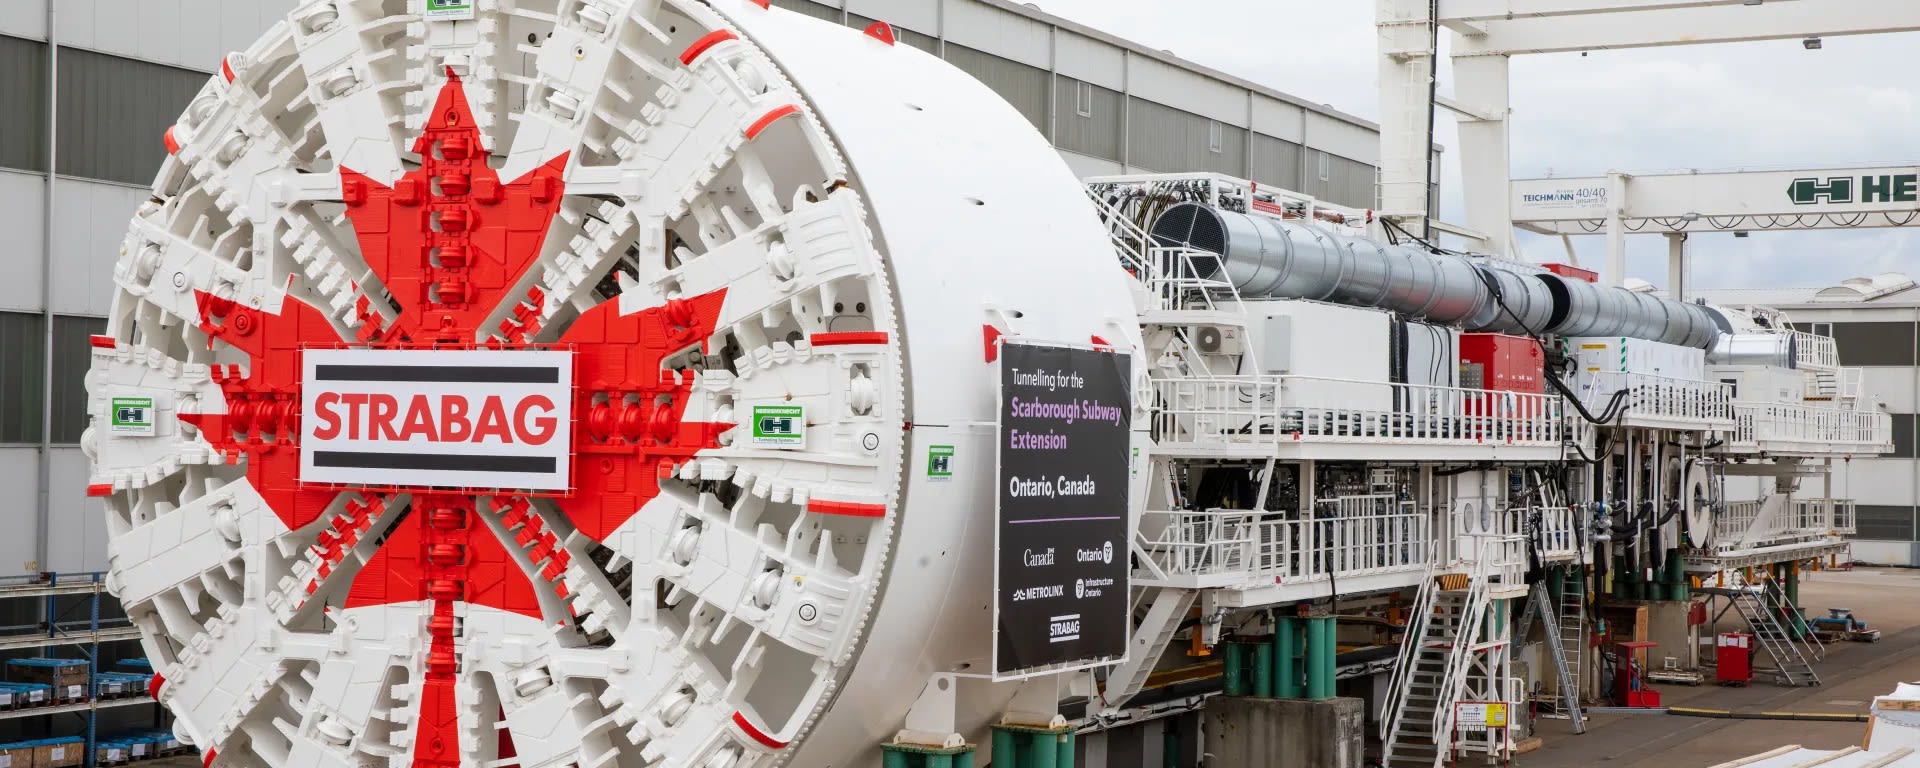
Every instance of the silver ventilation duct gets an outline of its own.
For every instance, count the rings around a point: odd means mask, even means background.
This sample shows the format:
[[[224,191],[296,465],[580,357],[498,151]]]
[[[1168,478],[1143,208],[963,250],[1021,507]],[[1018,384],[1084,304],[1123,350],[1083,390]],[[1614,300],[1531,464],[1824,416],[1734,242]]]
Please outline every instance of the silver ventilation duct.
[[[1608,288],[1551,274],[1536,276],[1552,293],[1554,309],[1549,324],[1541,330],[1564,336],[1624,336],[1701,349],[1711,348],[1728,322],[1715,310],[1704,305],[1681,303],[1622,288]]]
[[[1187,246],[1212,257],[1196,256],[1191,260],[1200,277],[1225,276],[1245,298],[1299,298],[1381,308],[1433,322],[1459,325],[1471,331],[1493,331],[1517,334],[1543,330],[1556,307],[1546,285],[1529,277],[1478,266],[1456,256],[1431,253],[1420,247],[1387,245],[1363,238],[1347,237],[1307,223],[1225,211],[1193,203],[1183,203],[1168,208],[1154,223],[1151,235],[1159,246]]]
[[[1782,368],[1797,368],[1797,344],[1794,336],[1789,334],[1757,333],[1753,334],[1721,334],[1708,351],[1705,360],[1710,365],[1767,366]]]

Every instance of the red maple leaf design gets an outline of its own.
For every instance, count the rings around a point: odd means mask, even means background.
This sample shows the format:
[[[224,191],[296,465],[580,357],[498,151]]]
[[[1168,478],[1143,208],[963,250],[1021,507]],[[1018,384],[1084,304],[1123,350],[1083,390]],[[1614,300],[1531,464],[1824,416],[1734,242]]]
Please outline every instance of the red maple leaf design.
[[[410,493],[409,509],[353,580],[344,600],[347,608],[422,600],[431,606],[424,620],[429,646],[414,745],[416,767],[460,765],[453,684],[458,670],[456,604],[467,603],[541,618],[535,587],[504,542],[478,517],[484,504],[539,570],[540,582],[565,597],[559,578],[572,559],[526,497],[441,488],[348,488],[303,484],[299,479],[301,349],[353,344],[386,349],[527,348],[538,331],[537,310],[544,297],[528,278],[562,202],[566,153],[505,184],[492,168],[460,80],[451,73],[412,148],[421,164],[389,187],[348,168],[340,169],[344,201],[364,258],[401,312],[384,325],[363,296],[355,310],[362,323],[356,339],[342,339],[323,313],[289,295],[275,314],[200,293],[201,330],[247,355],[247,366],[220,365],[214,373],[226,399],[226,414],[185,415],[231,463],[245,459],[248,481],[290,529],[315,523],[342,493],[355,494],[318,540],[323,564],[307,591],[311,595],[399,493]],[[623,316],[613,300],[585,312],[553,346],[574,352],[573,490],[552,500],[582,534],[600,541],[658,493],[660,479],[707,447],[730,425],[682,422],[693,379],[663,370],[662,360],[708,339],[715,331],[724,295],[718,292]],[[514,309],[494,330],[481,328],[508,301]]]

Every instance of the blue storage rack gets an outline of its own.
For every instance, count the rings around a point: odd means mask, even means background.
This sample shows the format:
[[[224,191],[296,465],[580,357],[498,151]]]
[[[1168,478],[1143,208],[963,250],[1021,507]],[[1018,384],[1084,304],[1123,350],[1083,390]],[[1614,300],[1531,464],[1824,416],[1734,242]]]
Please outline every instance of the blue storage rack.
[[[139,632],[124,620],[102,623],[100,602],[107,598],[101,573],[47,574],[35,579],[0,579],[0,599],[40,599],[43,611],[38,631],[0,635],[0,650],[38,649],[40,659],[10,659],[9,667],[61,664],[85,664],[88,681],[77,701],[41,683],[0,683],[0,694],[30,695],[38,689],[45,698],[38,706],[10,707],[0,704],[0,719],[74,714],[85,718],[84,732],[77,735],[27,741],[3,746],[72,745],[81,752],[83,766],[93,768],[109,754],[98,732],[98,709],[137,706],[154,707],[155,725],[163,725],[164,712],[144,693],[103,700],[98,692],[102,689],[100,646],[104,643],[139,640]],[[135,739],[146,745],[148,755],[185,749],[165,728],[117,734],[113,740],[125,762]],[[144,692],[152,677],[152,665],[147,659],[123,659],[105,674],[118,681],[124,692],[131,685]],[[52,659],[51,649],[63,646],[77,647],[83,659]],[[76,597],[84,599],[68,607],[70,613],[85,612],[84,618],[69,619],[60,610],[60,597]]]

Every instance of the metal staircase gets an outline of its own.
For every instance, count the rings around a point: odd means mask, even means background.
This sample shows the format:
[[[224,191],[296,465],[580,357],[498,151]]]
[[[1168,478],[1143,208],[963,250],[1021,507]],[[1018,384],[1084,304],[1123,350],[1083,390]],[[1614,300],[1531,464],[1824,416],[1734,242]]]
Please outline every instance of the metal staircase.
[[[1134,630],[1127,660],[1109,672],[1102,690],[1104,708],[1118,708],[1140,692],[1191,608],[1197,595],[1197,590],[1174,588],[1153,588],[1149,590],[1151,602],[1140,625]],[[1141,601],[1149,599],[1149,594],[1142,594]]]
[[[1446,574],[1424,582],[1414,618],[1416,625],[1409,625],[1394,672],[1381,729],[1383,748],[1381,764],[1389,768],[1440,768],[1447,760],[1452,735],[1454,703],[1460,701],[1475,654],[1497,643],[1485,641],[1483,629],[1491,602],[1488,573],[1483,560],[1474,575]]]
[[[1808,658],[1811,648],[1803,652],[1804,641],[1796,639],[1788,628],[1780,623],[1782,599],[1777,600],[1772,597],[1777,588],[1769,579],[1759,584],[1747,584],[1711,591],[1727,597],[1749,627],[1757,642],[1773,663],[1776,676],[1785,684],[1792,686],[1819,685],[1820,681]]]
[[[1545,638],[1555,670],[1562,710],[1569,716],[1574,733],[1585,733],[1584,715],[1580,706],[1580,695],[1573,671],[1576,667],[1570,667],[1566,628],[1567,611],[1573,611],[1575,638],[1573,654],[1578,654],[1578,646],[1585,644],[1578,621],[1585,613],[1579,605],[1580,597],[1570,595],[1563,598],[1561,606],[1556,607],[1550,597],[1545,582],[1535,582],[1518,628],[1521,637],[1528,633],[1536,619],[1542,622],[1545,630]]]

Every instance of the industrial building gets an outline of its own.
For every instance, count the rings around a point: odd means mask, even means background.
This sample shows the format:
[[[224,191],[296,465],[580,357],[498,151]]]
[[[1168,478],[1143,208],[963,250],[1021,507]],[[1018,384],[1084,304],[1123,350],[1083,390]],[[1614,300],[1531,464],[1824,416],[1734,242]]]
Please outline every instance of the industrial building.
[[[1833,285],[1808,288],[1711,290],[1696,291],[1692,296],[1721,304],[1770,306],[1786,312],[1799,330],[1836,340],[1839,365],[1859,370],[1859,378],[1844,384],[1879,399],[1879,406],[1892,416],[1893,451],[1887,454],[1851,457],[1835,470],[1840,494],[1857,500],[1857,534],[1853,537],[1851,559],[1867,563],[1907,566],[1920,565],[1920,537],[1916,537],[1916,504],[1920,499],[1920,464],[1916,463],[1915,414],[1920,412],[1920,366],[1916,362],[1915,341],[1920,322],[1920,294],[1911,278],[1900,273],[1850,279]]]
[[[1861,31],[1790,4],[1699,2],[1686,9],[1580,0],[1519,18],[1488,4],[1379,0],[1380,126],[1006,0],[293,0],[45,1],[0,12],[0,97],[28,106],[1,116],[0,192],[38,278],[0,286],[0,476],[32,500],[0,564],[0,706],[0,768],[87,768],[188,751],[206,768],[556,766],[580,768],[1195,768],[1279,764],[1442,768],[1459,756],[1509,763],[1547,731],[1603,729],[1617,713],[1664,709],[1656,683],[1821,686],[1830,640],[1880,637],[1847,611],[1808,615],[1806,574],[1872,548],[1914,550],[1913,463],[1920,315],[1899,307],[1915,284],[1887,275],[1811,292],[1663,296],[1619,272],[1515,260],[1508,230],[1608,234],[1615,255],[1677,182],[1621,175],[1535,193],[1506,178],[1509,59],[1547,51]],[[1439,221],[1433,122],[1442,110],[1465,119],[1467,225]],[[1781,199],[1774,206],[1855,205],[1843,176]],[[1462,86],[1454,99],[1433,88],[1446,39]],[[1920,30],[1920,8],[1874,17]],[[1685,238],[1674,230],[1672,274],[1685,276]],[[1651,22],[1689,10],[1695,31]]]
[[[84,339],[102,331],[126,215],[141,203],[165,153],[160,138],[230,51],[241,50],[298,4],[291,0],[21,0],[0,4],[0,99],[13,107],[0,113],[0,222],[13,234],[15,278],[0,283],[0,464],[0,482],[43,511],[32,527],[0,541],[0,573],[91,572],[105,568],[105,525],[84,495],[87,461],[76,445],[86,425],[82,379],[88,366]],[[882,16],[897,26],[903,42],[934,52],[994,88],[1046,135],[1080,176],[1135,172],[1218,172],[1312,194],[1343,206],[1371,207],[1379,154],[1377,127],[1364,120],[1005,0],[855,0],[839,5],[803,0],[781,0],[780,6],[861,27]],[[51,61],[46,43],[49,18],[54,19],[60,59]],[[50,367],[40,364],[49,317],[53,354]],[[54,263],[44,300],[40,265]]]

